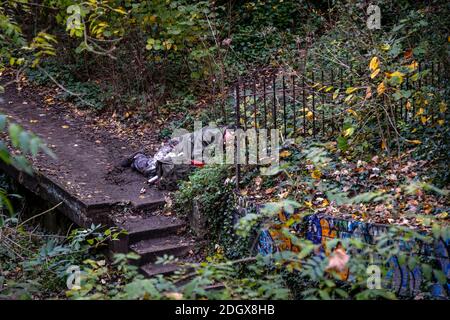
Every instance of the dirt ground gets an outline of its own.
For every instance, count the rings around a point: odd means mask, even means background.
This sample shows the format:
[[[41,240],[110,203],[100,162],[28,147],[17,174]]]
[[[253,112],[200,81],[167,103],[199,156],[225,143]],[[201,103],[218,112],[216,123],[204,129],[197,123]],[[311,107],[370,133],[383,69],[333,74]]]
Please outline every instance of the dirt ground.
[[[130,203],[137,206],[163,199],[165,195],[154,187],[149,187],[146,182],[146,178],[128,168],[122,168],[119,164],[125,157],[139,150],[153,152],[160,144],[153,133],[136,129],[133,135],[133,127],[126,128],[111,117],[107,118],[97,116],[92,112],[85,110],[80,110],[71,105],[55,101],[52,97],[56,89],[36,88],[24,81],[20,83],[19,91],[15,84],[6,87],[4,94],[0,96],[0,112],[7,114],[11,120],[21,125],[26,129],[31,131],[43,139],[56,155],[58,159],[53,159],[46,155],[39,155],[32,161],[35,169],[49,177],[56,183],[88,205]],[[9,80],[7,76],[0,77],[0,82],[4,83]]]

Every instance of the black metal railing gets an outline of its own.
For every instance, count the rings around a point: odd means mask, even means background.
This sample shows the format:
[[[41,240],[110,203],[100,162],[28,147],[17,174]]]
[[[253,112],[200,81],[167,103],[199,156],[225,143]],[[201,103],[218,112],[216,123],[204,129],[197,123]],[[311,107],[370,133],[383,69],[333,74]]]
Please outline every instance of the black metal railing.
[[[250,128],[279,129],[284,138],[310,137],[324,139],[331,138],[342,132],[344,125],[345,113],[354,112],[352,99],[368,99],[372,96],[376,96],[378,92],[372,92],[366,87],[352,87],[356,84],[367,83],[371,73],[367,70],[356,70],[350,65],[344,65],[336,68],[324,70],[317,67],[309,69],[303,68],[299,71],[267,70],[240,78],[236,81],[232,94],[233,107],[224,115],[228,122],[234,121],[235,127],[245,130]],[[382,105],[386,105],[386,113],[392,116],[392,120],[396,124],[400,121],[411,123],[424,124],[421,118],[425,117],[427,123],[434,123],[442,117],[441,112],[435,104],[426,108],[420,107],[417,102],[418,97],[413,93],[424,90],[446,100],[448,92],[448,81],[446,64],[439,62],[419,63],[415,73],[404,74],[404,78],[400,88],[403,95],[396,100],[381,100]],[[236,179],[238,187],[240,179],[240,164],[236,162]],[[362,90],[367,91],[362,95],[355,96]]]

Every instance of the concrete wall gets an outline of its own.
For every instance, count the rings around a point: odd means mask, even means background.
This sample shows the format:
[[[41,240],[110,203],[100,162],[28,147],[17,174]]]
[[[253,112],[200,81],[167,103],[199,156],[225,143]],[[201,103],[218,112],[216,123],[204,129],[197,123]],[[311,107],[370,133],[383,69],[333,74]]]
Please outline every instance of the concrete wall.
[[[417,243],[421,255],[430,260],[430,263],[447,275],[447,285],[441,285],[436,280],[431,288],[424,288],[423,272],[419,266],[414,267],[411,271],[406,265],[400,265],[396,257],[391,258],[388,264],[388,272],[383,282],[388,284],[391,289],[401,296],[406,296],[417,295],[418,293],[428,291],[434,296],[448,299],[450,296],[450,273],[449,250],[450,240],[439,239],[434,244]],[[376,236],[387,231],[388,227],[385,225],[374,224],[351,220],[340,219],[328,216],[315,214],[308,216],[303,219],[303,223],[298,223],[291,227],[300,235],[316,244],[320,244],[324,254],[324,244],[331,239],[358,238],[368,243],[373,243]],[[256,249],[259,253],[266,255],[279,250],[297,250],[287,239],[279,241],[280,236],[275,227],[271,229],[262,230],[258,237]],[[261,208],[256,206],[246,199],[238,199],[237,215],[242,216],[248,211],[259,212]],[[411,243],[405,242],[399,245],[401,249],[407,251]],[[287,219],[289,215],[285,212],[280,212],[279,217],[280,221]],[[351,281],[351,275],[345,273],[343,277]]]

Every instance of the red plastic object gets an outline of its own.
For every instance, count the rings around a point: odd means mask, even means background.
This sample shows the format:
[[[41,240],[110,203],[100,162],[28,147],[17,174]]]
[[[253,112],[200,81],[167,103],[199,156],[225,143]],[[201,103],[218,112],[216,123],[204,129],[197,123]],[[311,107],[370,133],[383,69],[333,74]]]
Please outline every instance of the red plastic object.
[[[195,166],[196,167],[200,167],[200,168],[204,167],[205,164],[203,162],[195,160],[191,160],[191,165]]]

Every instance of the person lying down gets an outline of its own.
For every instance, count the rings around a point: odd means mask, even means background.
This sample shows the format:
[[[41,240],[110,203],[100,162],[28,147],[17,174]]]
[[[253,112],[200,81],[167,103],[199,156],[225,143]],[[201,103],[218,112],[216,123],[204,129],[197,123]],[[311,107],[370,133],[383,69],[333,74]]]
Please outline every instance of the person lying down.
[[[213,143],[223,143],[227,136],[227,127],[206,126],[191,133],[186,133],[175,137],[163,144],[153,156],[147,155],[142,152],[135,153],[122,162],[122,167],[130,167],[149,178],[148,182],[151,184],[157,183],[160,188],[171,190],[175,189],[177,185],[177,181],[186,178],[193,167],[201,167],[204,165],[203,154],[206,148]]]

